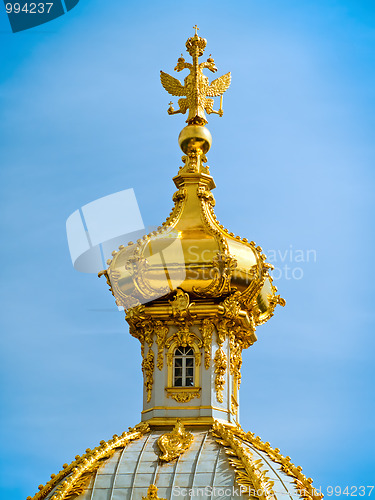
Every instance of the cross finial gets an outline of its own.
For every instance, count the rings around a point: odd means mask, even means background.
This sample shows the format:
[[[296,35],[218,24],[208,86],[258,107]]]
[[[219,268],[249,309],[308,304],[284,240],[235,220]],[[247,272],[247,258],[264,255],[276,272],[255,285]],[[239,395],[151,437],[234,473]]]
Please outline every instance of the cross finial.
[[[196,25],[192,28],[195,29],[195,34],[197,37],[197,30],[199,30],[199,29],[197,25]]]

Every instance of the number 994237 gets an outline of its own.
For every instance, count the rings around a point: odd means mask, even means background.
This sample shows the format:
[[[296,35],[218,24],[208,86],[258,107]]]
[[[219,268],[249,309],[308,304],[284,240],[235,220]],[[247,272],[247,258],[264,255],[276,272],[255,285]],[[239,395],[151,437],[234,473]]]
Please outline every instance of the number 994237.
[[[12,13],[17,14],[22,13],[33,14],[37,14],[37,13],[41,14],[45,13],[48,14],[53,6],[53,3],[47,3],[41,2],[39,3],[25,3],[21,5],[20,3],[6,3],[5,7],[8,14]]]
[[[339,486],[327,486],[327,496],[339,496],[343,495],[355,497],[353,496],[370,496],[375,486],[346,486],[344,489]]]

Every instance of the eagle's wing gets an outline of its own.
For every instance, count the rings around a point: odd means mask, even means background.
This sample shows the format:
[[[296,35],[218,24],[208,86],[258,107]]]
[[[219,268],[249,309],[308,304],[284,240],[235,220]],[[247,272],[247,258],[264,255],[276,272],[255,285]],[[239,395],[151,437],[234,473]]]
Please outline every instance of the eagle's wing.
[[[172,95],[177,96],[186,96],[186,91],[185,87],[181,84],[179,80],[166,73],[162,71],[161,70],[160,79],[161,77],[161,82],[166,91]]]
[[[206,96],[211,97],[213,97],[218,96],[222,94],[229,88],[231,81],[231,74],[229,71],[228,73],[212,81],[206,92]]]

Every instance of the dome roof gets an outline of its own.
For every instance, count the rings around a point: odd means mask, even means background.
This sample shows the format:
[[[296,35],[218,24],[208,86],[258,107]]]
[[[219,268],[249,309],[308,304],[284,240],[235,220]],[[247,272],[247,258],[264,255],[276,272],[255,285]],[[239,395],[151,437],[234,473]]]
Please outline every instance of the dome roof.
[[[278,450],[265,443],[251,433],[244,433],[240,427],[226,426],[216,422],[212,426],[189,428],[183,430],[192,437],[190,446],[171,461],[161,461],[160,438],[171,431],[172,427],[150,428],[144,423],[119,437],[115,435],[112,440],[103,443],[97,448],[76,459],[70,466],[65,465],[63,470],[48,483],[35,495],[34,500],[140,500],[144,498],[190,498],[191,496],[232,498],[285,499],[285,494],[289,499],[300,498],[312,500],[320,498],[311,486],[312,479],[308,479],[301,473],[302,469],[291,464],[289,457],[283,457]],[[147,495],[150,485],[155,485],[157,489],[157,497]]]

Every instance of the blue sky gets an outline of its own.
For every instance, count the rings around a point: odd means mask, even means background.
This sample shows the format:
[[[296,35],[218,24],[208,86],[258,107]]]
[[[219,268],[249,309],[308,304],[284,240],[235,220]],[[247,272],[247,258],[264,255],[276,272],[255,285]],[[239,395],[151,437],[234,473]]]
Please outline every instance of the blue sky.
[[[159,83],[159,69],[171,73],[194,24],[198,24],[218,67],[218,75],[232,71],[232,85],[224,97],[224,117],[212,116],[208,125],[214,140],[207,159],[216,182],[217,218],[235,233],[256,241],[270,255],[277,255],[276,267],[290,266],[301,279],[289,279],[284,271],[276,284],[288,305],[258,329],[258,342],[244,354],[241,393],[241,424],[287,454],[325,493],[327,486],[366,486],[374,483],[374,347],[373,268],[371,260],[374,251],[375,7],[371,1],[291,0],[203,1],[193,4],[154,0],[145,2],[82,0],[71,12],[48,24],[12,35],[3,7],[0,13],[1,61],[0,120],[2,275],[1,298],[1,497],[11,500],[33,495],[66,461],[140,421],[142,386],[139,345],[129,334],[122,314],[117,311],[104,280],[73,270],[65,235],[65,219],[78,208],[98,198],[133,187],[146,225],[159,225],[172,209],[173,178],[181,163],[177,138],[185,118],[166,114],[170,98]],[[314,251],[317,259],[296,263],[295,250]]]

